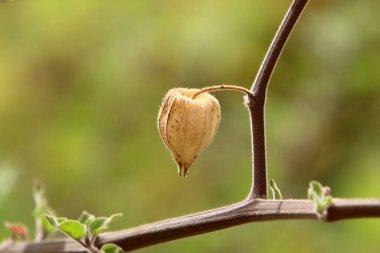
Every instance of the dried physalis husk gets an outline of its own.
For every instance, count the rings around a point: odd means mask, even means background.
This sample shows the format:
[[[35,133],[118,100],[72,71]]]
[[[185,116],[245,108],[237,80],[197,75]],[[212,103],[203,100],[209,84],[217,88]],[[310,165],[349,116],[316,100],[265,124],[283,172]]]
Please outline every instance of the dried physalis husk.
[[[198,156],[212,141],[218,128],[220,119],[220,108],[218,100],[213,96],[206,92],[198,94],[193,98],[194,94],[200,90],[198,89],[174,88],[169,91],[164,98],[159,112],[158,121],[158,126],[161,137],[178,165],[178,175],[187,177],[189,168]]]

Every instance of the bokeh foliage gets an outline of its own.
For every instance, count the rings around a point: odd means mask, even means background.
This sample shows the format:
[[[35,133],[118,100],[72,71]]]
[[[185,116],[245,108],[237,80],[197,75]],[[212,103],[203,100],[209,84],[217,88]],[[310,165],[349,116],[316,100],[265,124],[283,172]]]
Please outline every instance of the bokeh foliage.
[[[73,0],[58,1],[38,0],[15,0],[0,7],[0,221],[17,221],[32,225],[32,182],[35,177],[45,182],[50,204],[62,216],[77,217],[83,209],[99,215],[123,212],[124,216],[114,228],[123,228],[219,206],[243,199],[248,192],[250,181],[250,153],[249,120],[240,95],[226,92],[215,94],[221,101],[223,119],[215,140],[194,165],[185,181],[177,176],[175,166],[160,139],[156,127],[156,117],[161,100],[167,90],[176,86],[195,87],[225,83],[249,86],[278,24],[291,1],[254,1],[250,0],[230,1],[117,0],[113,1]],[[380,55],[379,0],[311,1],[290,40],[271,82],[267,108],[267,127],[269,176],[276,180],[285,198],[305,198],[308,182],[314,179],[332,187],[334,197],[380,197],[380,159]],[[288,221],[252,224],[144,249],[139,252],[295,252],[380,252],[378,239],[380,220],[359,220],[327,225],[315,222]],[[1,227],[0,239],[8,234]]]

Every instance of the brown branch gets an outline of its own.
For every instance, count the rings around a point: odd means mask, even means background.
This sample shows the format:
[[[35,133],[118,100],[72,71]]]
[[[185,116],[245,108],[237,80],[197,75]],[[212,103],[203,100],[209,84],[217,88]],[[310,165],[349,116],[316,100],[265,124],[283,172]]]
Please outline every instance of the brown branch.
[[[265,99],[265,95],[267,90],[267,87],[276,64],[279,58],[288,38],[301,14],[308,1],[309,0],[295,0],[291,6],[285,16],[279,27],[277,32],[264,58],[254,82],[253,83],[251,89],[255,95]]]
[[[380,217],[380,199],[359,199],[355,200],[335,199],[334,204],[329,207],[327,211],[326,217],[326,221],[332,222],[347,219],[359,218],[368,217]]]
[[[276,34],[266,54],[254,81],[251,88],[254,95],[252,96],[249,95],[245,97],[245,101],[248,107],[251,121],[252,155],[252,161],[253,175],[251,191],[249,197],[253,199],[256,198],[267,198],[267,179],[266,156],[265,131],[265,106],[266,94],[269,82],[274,69],[289,36],[308,1],[309,0],[294,0],[280,25]]]
[[[257,97],[247,96],[245,98],[245,102],[248,108],[250,116],[251,131],[252,153],[252,183],[249,198],[253,199],[258,198],[267,199],[267,179],[266,156],[265,126],[264,109],[264,104],[258,102]]]
[[[97,246],[107,243],[114,243],[122,247],[125,251],[129,251],[165,242],[196,235],[219,230],[252,222],[291,219],[317,220],[319,219],[312,202],[308,200],[266,200],[258,199],[254,200],[248,199],[239,203],[207,211],[166,220],[120,231],[102,234],[96,243]],[[359,218],[380,217],[380,199],[334,199],[334,203],[328,208],[325,220],[329,222],[355,218]],[[9,244],[4,248],[0,249],[0,253],[68,253],[66,252],[78,253],[87,252],[76,242],[69,239],[64,240],[48,241],[37,243],[20,242]]]

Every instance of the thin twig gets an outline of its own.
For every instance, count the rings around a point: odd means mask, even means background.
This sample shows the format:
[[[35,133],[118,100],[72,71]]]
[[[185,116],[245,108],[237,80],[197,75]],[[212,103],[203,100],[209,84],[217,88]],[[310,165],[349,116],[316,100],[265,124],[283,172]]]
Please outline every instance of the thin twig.
[[[100,235],[96,243],[98,246],[108,243],[114,243],[122,247],[125,251],[129,251],[165,242],[219,230],[252,222],[292,219],[313,220],[319,220],[318,215],[312,202],[308,200],[252,200],[248,199],[242,202],[216,209],[184,216],[115,232],[108,233]],[[333,204],[327,209],[327,213],[324,221],[330,222],[348,219],[359,218],[380,217],[380,199],[334,199]],[[69,252],[74,253],[82,253],[87,251],[75,241],[68,239],[56,241],[48,241],[36,243],[31,243],[19,242],[7,245],[2,250],[0,247],[0,253],[65,253]]]
[[[226,90],[233,90],[242,92],[246,94],[246,95],[253,96],[253,93],[249,90],[244,87],[233,85],[217,85],[213,86],[210,86],[202,88],[200,90],[193,94],[192,99],[196,98],[199,95],[205,92],[217,91]]]
[[[75,240],[80,244],[85,248],[88,248],[88,246],[85,242],[80,239],[77,239],[79,240]]]
[[[251,89],[255,95],[259,97],[264,98],[266,93],[268,84],[270,80],[272,73],[279,58],[288,38],[301,14],[308,1],[309,0],[295,0],[291,6],[285,16],[279,27],[277,32],[264,58],[254,82],[253,83]]]

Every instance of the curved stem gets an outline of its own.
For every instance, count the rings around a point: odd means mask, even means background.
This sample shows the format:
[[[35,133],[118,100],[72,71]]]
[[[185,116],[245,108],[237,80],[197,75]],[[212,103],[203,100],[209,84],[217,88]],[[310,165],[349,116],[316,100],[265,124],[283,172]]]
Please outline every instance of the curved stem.
[[[252,143],[252,161],[253,175],[252,186],[249,198],[267,198],[267,179],[266,156],[265,131],[265,104],[267,88],[273,71],[289,36],[308,1],[309,0],[294,0],[294,1],[285,16],[265,56],[254,82],[250,90],[253,92],[253,96],[247,96],[246,101],[250,114],[251,121]]]
[[[98,236],[93,236],[95,237],[92,237],[89,243],[88,247],[90,251],[96,253],[101,251],[95,246],[95,242],[98,238]]]
[[[295,0],[291,6],[285,16],[266,54],[250,90],[257,95],[265,99],[266,90],[271,77],[272,73],[284,47],[289,36],[308,1],[309,0]]]
[[[196,98],[199,95],[206,92],[216,91],[227,90],[233,90],[242,92],[250,96],[253,96],[253,93],[249,90],[244,87],[240,86],[232,85],[217,85],[213,86],[205,87],[193,94],[192,99]]]
[[[75,240],[85,248],[87,249],[88,247],[88,245],[80,239],[77,239],[79,240]]]

